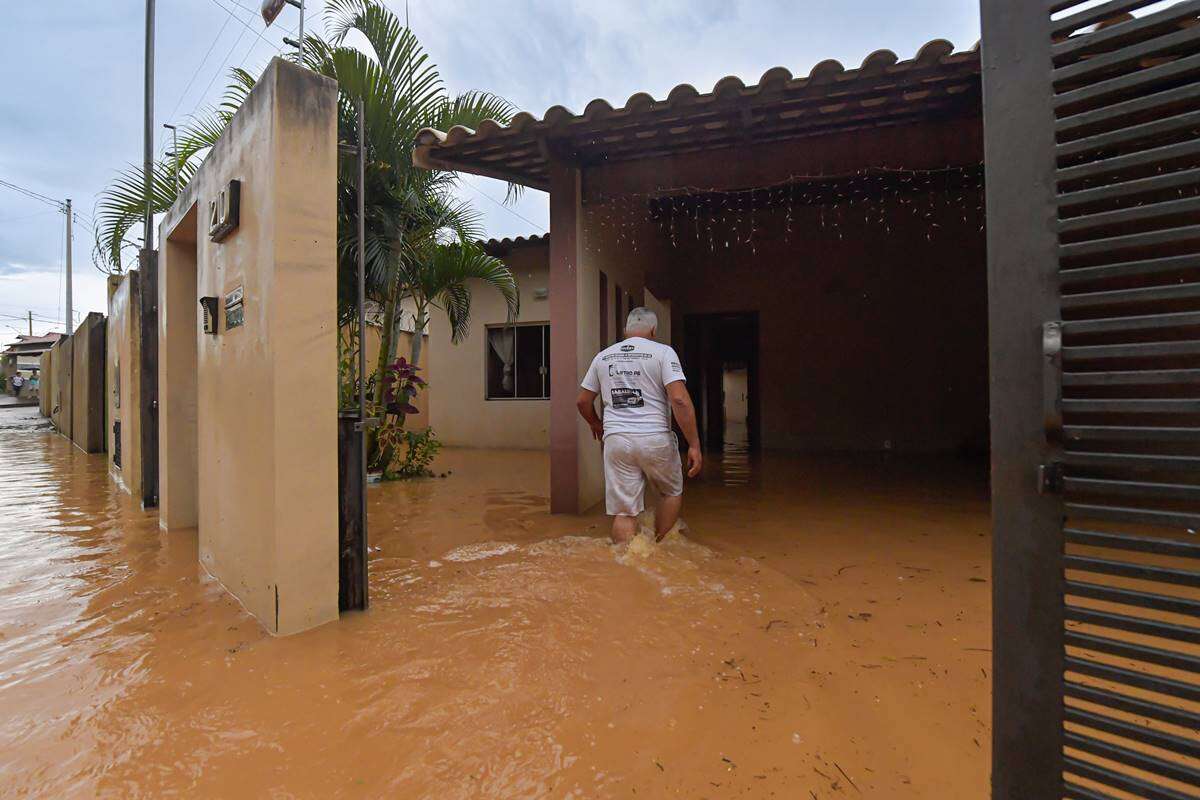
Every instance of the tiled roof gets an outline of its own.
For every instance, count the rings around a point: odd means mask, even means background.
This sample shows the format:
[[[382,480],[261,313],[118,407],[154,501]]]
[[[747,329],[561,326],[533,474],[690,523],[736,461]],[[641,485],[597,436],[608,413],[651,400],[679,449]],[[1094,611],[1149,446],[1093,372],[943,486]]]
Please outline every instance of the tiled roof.
[[[535,234],[527,237],[519,236],[514,238],[494,239],[478,242],[487,253],[498,256],[519,248],[549,244],[550,234]]]
[[[30,351],[44,351],[64,336],[59,333],[51,333],[43,336],[36,336],[20,335],[17,342],[12,343],[1,353],[5,354],[26,353]]]
[[[581,115],[557,105],[547,110],[541,119],[522,111],[506,125],[486,120],[475,131],[458,125],[445,132],[427,128],[417,133],[413,162],[420,167],[455,170],[494,177],[537,188],[548,188],[548,159],[552,153],[585,164],[794,138],[857,128],[896,124],[936,114],[981,114],[979,47],[957,53],[950,42],[938,39],[926,43],[912,59],[901,61],[889,49],[871,53],[858,68],[848,70],[835,60],[819,62],[806,77],[795,77],[783,66],[767,70],[755,84],[749,86],[734,76],[723,78],[705,95],[689,84],[679,84],[661,101],[645,93],[634,94],[618,109],[601,98],[589,102]]]

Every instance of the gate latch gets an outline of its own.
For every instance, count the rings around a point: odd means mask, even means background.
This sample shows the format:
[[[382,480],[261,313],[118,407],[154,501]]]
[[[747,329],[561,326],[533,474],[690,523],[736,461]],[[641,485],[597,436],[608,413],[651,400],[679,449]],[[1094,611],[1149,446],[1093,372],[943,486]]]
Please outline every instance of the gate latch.
[[[1037,469],[1038,487],[1038,493],[1042,495],[1054,493],[1061,494],[1063,489],[1063,465],[1059,462],[1051,462],[1046,464],[1039,465]]]
[[[1063,423],[1062,398],[1062,324],[1056,320],[1043,323],[1043,425],[1047,442],[1061,442]]]

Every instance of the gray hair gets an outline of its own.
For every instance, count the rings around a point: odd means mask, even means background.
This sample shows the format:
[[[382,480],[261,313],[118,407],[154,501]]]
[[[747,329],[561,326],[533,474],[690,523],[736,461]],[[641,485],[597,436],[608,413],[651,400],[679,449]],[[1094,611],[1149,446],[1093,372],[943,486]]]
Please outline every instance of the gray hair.
[[[628,335],[631,331],[640,331],[649,332],[657,329],[658,323],[657,315],[651,309],[644,307],[637,307],[630,311],[626,320],[625,331]]]

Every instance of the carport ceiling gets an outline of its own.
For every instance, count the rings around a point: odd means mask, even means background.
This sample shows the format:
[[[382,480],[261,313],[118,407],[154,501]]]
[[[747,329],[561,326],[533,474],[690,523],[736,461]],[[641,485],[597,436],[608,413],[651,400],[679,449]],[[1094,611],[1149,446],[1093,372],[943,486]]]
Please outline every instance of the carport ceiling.
[[[581,115],[560,106],[551,107],[540,120],[522,111],[506,125],[486,120],[476,131],[458,125],[446,132],[425,128],[417,134],[413,163],[423,168],[456,170],[500,179],[547,191],[550,159],[559,158],[582,166],[785,140],[870,127],[880,127],[933,118],[981,115],[980,66],[978,47],[958,53],[945,39],[925,44],[913,59],[902,61],[891,51],[879,50],[867,57],[859,68],[847,71],[838,61],[821,61],[806,77],[796,78],[784,67],[770,68],[756,84],[748,86],[736,77],[725,77],[704,95],[688,84],[677,85],[663,101],[644,93],[635,94],[618,110],[601,98],[589,102]]]

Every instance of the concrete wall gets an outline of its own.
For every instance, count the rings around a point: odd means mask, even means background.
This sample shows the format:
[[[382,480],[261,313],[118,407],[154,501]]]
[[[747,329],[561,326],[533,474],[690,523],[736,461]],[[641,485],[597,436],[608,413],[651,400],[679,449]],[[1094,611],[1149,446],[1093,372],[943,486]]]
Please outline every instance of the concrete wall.
[[[335,619],[338,613],[336,371],[336,86],[334,82],[277,58],[273,60],[162,224],[159,301],[161,522],[169,529],[197,524],[202,564],[273,633],[293,633]],[[228,330],[222,310],[218,335],[202,334],[196,296],[224,296],[239,286],[244,289],[245,325]],[[240,226],[220,243],[209,239],[206,207],[233,178],[242,181]]]
[[[106,447],[106,420],[107,404],[105,396],[105,357],[106,323],[104,315],[97,312],[90,312],[72,336],[72,366],[70,380],[71,440],[87,453],[103,452]]]
[[[42,353],[40,357],[39,376],[39,413],[45,417],[50,417],[53,406],[54,387],[53,348]]]
[[[467,337],[457,344],[452,343],[448,321],[443,313],[435,311],[430,324],[428,369],[425,374],[436,397],[434,402],[427,402],[431,409],[430,424],[442,442],[455,446],[489,448],[541,449],[549,447],[549,400],[536,399],[487,400],[486,393],[487,326],[504,324],[507,320],[507,308],[502,296],[491,287],[472,283],[471,329]],[[549,323],[549,300],[534,298],[535,290],[548,288],[548,245],[544,240],[534,244],[516,246],[502,257],[516,276],[520,293],[520,323]]]
[[[73,347],[72,337],[65,336],[52,347],[53,391],[49,415],[55,429],[60,433],[70,438],[72,417],[71,404],[72,397]]]
[[[106,356],[108,422],[106,428],[110,472],[125,491],[140,496],[142,473],[141,442],[141,393],[140,388],[141,366],[140,327],[141,287],[139,271],[133,270],[125,275],[109,297]],[[114,426],[120,421],[120,465],[116,465],[114,457],[118,450]]]

